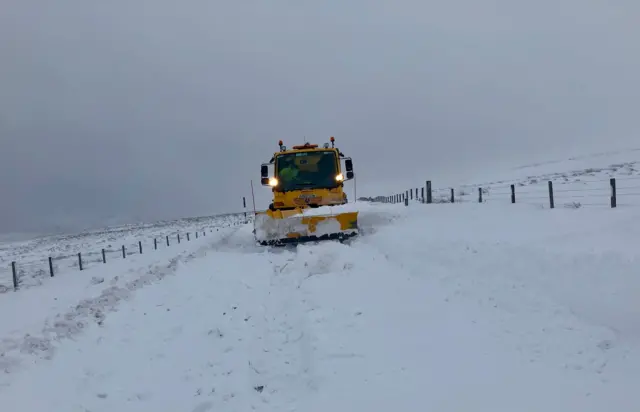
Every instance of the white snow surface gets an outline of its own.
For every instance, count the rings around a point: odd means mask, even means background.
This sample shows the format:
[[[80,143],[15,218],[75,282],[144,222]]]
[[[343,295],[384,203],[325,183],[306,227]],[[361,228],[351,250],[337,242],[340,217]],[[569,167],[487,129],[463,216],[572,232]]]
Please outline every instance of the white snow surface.
[[[515,169],[502,172],[500,178],[492,180],[477,175],[473,183],[461,186],[456,194],[459,201],[477,201],[477,191],[479,187],[485,191],[483,200],[491,202],[511,202],[510,184],[515,184],[516,199],[520,203],[528,203],[545,207],[549,205],[548,182],[553,182],[554,201],[557,207],[609,207],[611,193],[610,178],[616,178],[617,207],[640,207],[640,161],[638,157],[640,148],[598,153],[566,159],[525,165]],[[444,188],[435,183],[439,188],[434,197],[448,197],[449,188]]]
[[[302,213],[293,216],[318,216],[322,215],[333,216],[343,213],[355,212],[359,211],[360,207],[357,202],[352,202],[341,205],[321,206],[322,207],[302,209]]]
[[[564,159],[530,164],[509,170],[490,168],[488,172],[480,170],[470,179],[462,181],[457,179],[432,180],[433,202],[440,203],[450,202],[451,190],[454,189],[455,202],[478,202],[479,190],[483,192],[483,202],[511,204],[511,185],[514,185],[516,201],[544,208],[550,207],[548,182],[552,182],[555,208],[609,208],[611,191],[610,179],[615,178],[617,202],[619,208],[636,208],[640,206],[640,148],[634,148],[625,150],[604,152]],[[389,196],[419,190],[419,197],[426,186],[428,175],[425,179],[418,177],[410,181],[403,187],[383,190],[365,194],[370,198]]]
[[[0,380],[0,405],[6,411],[157,411],[412,411],[636,411],[640,409],[640,290],[639,261],[640,209],[543,209],[526,204],[486,203],[389,205],[357,202],[361,235],[347,244],[329,241],[290,248],[266,248],[254,245],[252,224],[227,228],[215,235],[180,245],[183,251],[141,255],[138,259],[158,259],[100,269],[105,281],[94,286],[74,278],[51,282],[12,300],[0,299],[4,315],[1,329],[5,372]]]
[[[6,237],[0,238],[0,293],[13,290],[11,262],[15,260],[19,287],[23,289],[38,287],[50,277],[48,257],[52,257],[55,276],[65,276],[71,273],[78,274],[79,266],[77,253],[81,253],[84,269],[104,265],[101,249],[105,249],[105,258],[108,263],[122,259],[122,245],[127,256],[139,254],[139,242],[142,242],[143,254],[154,250],[154,238],[157,242],[157,247],[160,251],[166,247],[166,237],[169,237],[169,248],[178,243],[178,237],[185,241],[188,233],[194,239],[196,233],[208,232],[238,224],[245,221],[243,213],[232,213],[228,214],[181,219],[149,223],[128,224],[71,234],[50,235],[17,241]]]

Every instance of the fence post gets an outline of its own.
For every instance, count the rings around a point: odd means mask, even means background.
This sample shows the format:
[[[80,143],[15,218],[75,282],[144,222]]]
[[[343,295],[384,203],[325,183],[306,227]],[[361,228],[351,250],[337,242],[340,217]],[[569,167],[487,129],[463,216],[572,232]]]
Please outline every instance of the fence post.
[[[409,201],[408,197],[405,197],[404,204],[406,206],[408,206],[409,202]]]
[[[14,290],[17,291],[18,289],[18,280],[17,275],[16,262],[14,261],[13,260],[11,264],[12,270],[12,274]]]
[[[451,197],[451,203],[455,203],[454,190],[453,188],[450,189],[451,193],[450,195]]]
[[[180,235],[178,232],[177,237],[178,244],[179,243],[181,243]]]
[[[553,190],[553,186],[552,181],[548,181],[549,193],[550,208],[554,209],[554,201]]]
[[[413,200],[413,188],[412,188],[409,190],[410,194],[410,199]]]
[[[187,234],[186,232],[187,241],[190,241],[190,235],[188,231]]]
[[[482,188],[478,188],[478,192],[479,198],[478,196],[479,202],[480,203],[484,202],[483,201],[482,194]]]
[[[195,232],[196,240],[198,237],[199,232],[197,231]]]
[[[157,238],[154,238],[154,250],[157,250]]]
[[[245,209],[244,211],[244,215],[245,223],[247,218],[246,204],[246,200],[244,196],[243,197],[243,208]]]
[[[50,273],[50,277],[54,277],[54,273],[52,257],[50,257],[48,258]]]
[[[610,181],[611,193],[611,200],[610,198],[611,204],[611,208],[616,208],[617,206],[617,202],[616,183],[616,179],[611,177]]]
[[[122,245],[122,253],[123,259],[126,258],[126,254],[125,247],[126,246]]]
[[[421,189],[421,203],[425,204],[425,189],[423,186]]]
[[[166,243],[168,247],[170,245],[169,241],[169,237],[170,236],[166,235]]]
[[[103,263],[106,264],[106,257],[105,250],[103,247],[102,251],[102,255]]]
[[[427,192],[427,203],[430,204],[432,203],[432,184],[430,180],[426,182]]]
[[[515,184],[511,184],[511,202],[512,204],[516,202],[515,193]]]
[[[80,251],[78,254],[79,270],[82,271],[83,269],[83,264],[82,259]]]
[[[139,253],[142,254],[143,252],[142,248],[142,244],[140,240],[139,243]]]

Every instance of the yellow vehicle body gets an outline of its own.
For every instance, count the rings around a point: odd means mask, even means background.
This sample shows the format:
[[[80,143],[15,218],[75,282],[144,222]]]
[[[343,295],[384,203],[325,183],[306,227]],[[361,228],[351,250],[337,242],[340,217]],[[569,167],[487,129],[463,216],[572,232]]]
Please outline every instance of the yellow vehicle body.
[[[266,211],[256,213],[254,221],[254,233],[258,242],[263,245],[276,245],[326,239],[336,239],[341,240],[358,234],[358,211],[343,210],[348,201],[344,188],[344,182],[353,178],[351,159],[345,158],[338,148],[334,148],[334,139],[331,137],[331,148],[327,143],[322,147],[308,143],[288,149],[279,141],[281,151],[275,153],[269,163],[262,165],[262,184],[272,188],[273,195],[272,202]],[[285,162],[298,173],[296,178],[286,180],[283,170]],[[346,174],[342,172],[341,159],[347,163]],[[274,165],[274,171],[270,176],[267,169],[269,165]]]

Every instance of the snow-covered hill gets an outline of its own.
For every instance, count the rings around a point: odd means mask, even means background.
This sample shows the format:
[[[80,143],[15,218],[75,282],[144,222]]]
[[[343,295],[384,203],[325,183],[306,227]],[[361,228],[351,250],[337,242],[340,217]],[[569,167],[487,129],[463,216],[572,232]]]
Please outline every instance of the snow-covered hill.
[[[632,207],[640,207],[640,148],[631,150],[606,152],[560,160],[526,165],[514,169],[493,171],[489,173],[479,172],[471,181],[459,183],[433,181],[432,186],[434,202],[450,202],[452,189],[454,189],[454,202],[479,202],[479,188],[483,193],[482,201],[494,203],[511,203],[511,185],[515,186],[516,203],[524,203],[546,208],[550,207],[550,200],[548,182],[552,182],[554,208],[565,207],[575,208],[584,207],[610,207],[611,186],[610,179],[615,177],[616,193],[616,206],[621,208]],[[426,185],[425,181],[412,181],[405,187],[394,188],[400,195],[408,190],[418,190],[419,196]],[[395,193],[377,193],[376,196],[388,196]]]
[[[606,152],[559,161],[527,165],[508,172],[509,180],[495,180],[466,186],[467,189],[480,187],[486,188],[488,193],[487,200],[498,201],[510,201],[510,184],[516,185],[516,198],[525,202],[545,206],[549,204],[548,181],[552,181],[555,207],[571,207],[610,206],[610,199],[611,192],[610,179],[615,177],[616,189],[617,207],[640,206],[640,155],[640,149],[623,151]]]
[[[543,209],[527,204],[465,202],[459,204],[405,205],[358,203],[363,235],[348,244],[329,242],[301,246],[296,249],[270,249],[254,245],[250,225],[231,226],[191,242],[109,266],[93,266],[81,275],[55,280],[21,293],[7,293],[0,298],[0,310],[7,315],[0,326],[3,375],[0,379],[0,405],[7,410],[121,411],[369,411],[373,410],[488,411],[634,411],[640,409],[640,355],[638,249],[635,241],[640,234],[640,208],[573,208]]]

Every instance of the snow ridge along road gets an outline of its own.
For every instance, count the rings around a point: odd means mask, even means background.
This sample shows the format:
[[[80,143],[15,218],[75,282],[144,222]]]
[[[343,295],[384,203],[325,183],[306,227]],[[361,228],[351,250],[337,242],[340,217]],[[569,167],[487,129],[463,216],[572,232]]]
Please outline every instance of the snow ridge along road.
[[[542,210],[524,205],[359,205],[365,235],[347,244],[328,242],[281,249],[255,247],[250,227],[244,226],[216,240],[203,239],[200,250],[188,252],[170,271],[176,276],[153,276],[161,271],[149,270],[150,283],[131,292],[114,310],[85,325],[73,340],[56,341],[55,357],[17,368],[5,376],[5,385],[0,391],[0,403],[6,410],[125,411],[360,411],[381,410],[584,411],[636,411],[640,403],[640,332],[636,323],[640,310],[637,300],[640,283],[637,273],[638,254],[630,241],[640,232],[639,213],[632,210]]]

